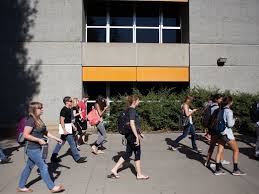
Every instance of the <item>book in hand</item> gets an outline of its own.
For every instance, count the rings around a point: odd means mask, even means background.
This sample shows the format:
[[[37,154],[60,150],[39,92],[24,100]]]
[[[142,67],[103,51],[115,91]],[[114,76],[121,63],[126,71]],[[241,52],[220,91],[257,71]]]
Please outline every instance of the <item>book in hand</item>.
[[[66,130],[68,134],[72,134],[72,124],[70,123],[65,123],[65,130]],[[60,135],[64,134],[64,131],[60,123],[59,125],[59,134],[62,134]]]

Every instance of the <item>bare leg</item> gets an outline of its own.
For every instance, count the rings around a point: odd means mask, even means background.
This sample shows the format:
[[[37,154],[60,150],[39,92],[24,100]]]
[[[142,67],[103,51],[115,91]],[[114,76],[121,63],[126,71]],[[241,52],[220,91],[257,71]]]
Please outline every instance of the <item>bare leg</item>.
[[[238,163],[239,151],[239,149],[236,141],[234,140],[232,140],[228,142],[229,145],[233,151],[233,163]]]
[[[114,174],[116,176],[118,176],[118,173],[117,172],[120,166],[123,164],[125,160],[124,161],[123,157],[120,157],[120,158],[116,164],[111,171],[113,175]]]
[[[137,179],[149,179],[149,177],[142,174],[141,169],[141,165],[140,160],[136,160],[138,161],[135,161],[135,163],[137,174]]]

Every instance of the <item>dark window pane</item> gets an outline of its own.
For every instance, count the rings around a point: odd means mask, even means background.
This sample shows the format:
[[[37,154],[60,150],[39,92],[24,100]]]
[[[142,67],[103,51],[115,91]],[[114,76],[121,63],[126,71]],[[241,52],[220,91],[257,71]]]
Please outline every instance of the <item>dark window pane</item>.
[[[159,41],[159,30],[145,29],[137,29],[136,34],[136,42],[143,43],[158,43]]]
[[[87,32],[87,42],[106,42],[106,29],[88,29]]]
[[[132,29],[110,29],[110,41],[113,42],[132,42],[133,40],[133,34]]]
[[[128,94],[128,95],[132,94],[133,82],[110,82],[110,94],[111,98],[120,95],[118,94],[123,95]]]
[[[158,7],[154,6],[137,6],[136,11],[136,25],[139,26],[147,26],[152,27],[159,26],[159,12]]]
[[[163,8],[163,25],[166,26],[178,26],[179,28],[180,24],[180,14],[178,10],[174,8]]]
[[[102,96],[106,97],[106,82],[94,82],[90,81],[88,82],[83,82],[84,94],[88,94],[90,97],[90,99],[88,100],[95,101],[97,99],[98,95],[102,95]],[[94,107],[94,101],[93,103],[89,103],[88,101],[87,106],[88,104],[87,108],[88,112],[90,112],[92,108],[93,105]]]
[[[180,30],[163,30],[163,43],[181,43],[181,34]]]
[[[132,26],[133,24],[133,9],[130,5],[126,4],[121,4],[117,5],[112,5],[110,8],[110,25],[113,26]]]
[[[87,6],[87,25],[90,26],[105,26],[106,24],[106,4],[104,3],[103,5],[91,4]]]

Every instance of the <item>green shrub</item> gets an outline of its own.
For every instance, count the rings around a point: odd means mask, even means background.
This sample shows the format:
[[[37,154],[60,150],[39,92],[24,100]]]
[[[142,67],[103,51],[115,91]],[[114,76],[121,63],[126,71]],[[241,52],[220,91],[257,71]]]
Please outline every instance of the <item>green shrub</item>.
[[[139,96],[141,101],[140,106],[137,108],[142,120],[142,130],[146,131],[167,130],[180,130],[178,124],[179,123],[180,109],[181,104],[186,95],[190,95],[194,97],[192,108],[197,108],[200,110],[193,117],[193,119],[197,129],[204,131],[205,129],[201,126],[202,116],[202,110],[204,103],[208,101],[212,95],[220,92],[217,88],[204,89],[197,87],[190,90],[180,93],[176,93],[174,89],[169,89],[165,88],[158,91],[150,90],[148,94],[144,96],[136,89],[133,93]],[[221,92],[223,95],[227,95],[231,94],[234,98],[234,102],[233,106],[234,116],[238,118],[238,122],[236,124],[234,129],[244,133],[249,134],[254,133],[255,130],[252,125],[250,121],[249,111],[251,104],[255,101],[259,99],[259,94],[251,94],[238,92],[232,93],[225,91],[226,92]],[[107,129],[112,132],[117,132],[117,127],[116,125],[118,116],[125,108],[125,95],[121,95],[111,99],[115,102],[111,103],[109,116],[106,119],[107,125]]]

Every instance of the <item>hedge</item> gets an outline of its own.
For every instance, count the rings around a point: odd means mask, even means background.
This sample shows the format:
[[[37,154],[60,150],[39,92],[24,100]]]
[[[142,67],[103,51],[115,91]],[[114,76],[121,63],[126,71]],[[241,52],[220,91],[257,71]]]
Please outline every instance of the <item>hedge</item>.
[[[141,101],[140,105],[137,109],[141,117],[142,125],[142,130],[146,131],[169,130],[175,131],[179,130],[179,124],[180,107],[182,102],[186,95],[190,95],[194,97],[194,100],[191,108],[197,108],[200,110],[202,110],[204,103],[208,101],[213,94],[220,93],[224,95],[232,95],[234,100],[232,108],[234,112],[234,116],[238,119],[237,120],[234,130],[236,130],[243,133],[250,134],[255,132],[255,129],[250,121],[249,110],[252,103],[259,100],[259,94],[252,94],[241,92],[236,92],[232,93],[229,91],[220,92],[220,90],[215,88],[213,89],[205,89],[197,87],[180,93],[176,93],[174,88],[169,89],[167,88],[163,88],[158,91],[150,90],[147,95],[142,95],[139,90],[134,90],[132,93],[138,95]],[[119,95],[113,98],[112,99],[109,115],[105,118],[107,125],[107,130],[113,132],[117,132],[117,127],[116,125],[118,116],[125,108],[125,100],[126,94],[124,95]],[[201,126],[202,116],[201,111],[198,111],[193,117],[193,119],[197,129],[202,131],[206,130]]]

